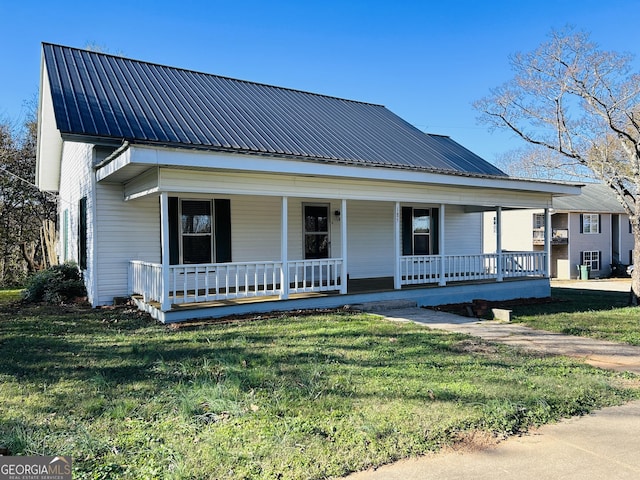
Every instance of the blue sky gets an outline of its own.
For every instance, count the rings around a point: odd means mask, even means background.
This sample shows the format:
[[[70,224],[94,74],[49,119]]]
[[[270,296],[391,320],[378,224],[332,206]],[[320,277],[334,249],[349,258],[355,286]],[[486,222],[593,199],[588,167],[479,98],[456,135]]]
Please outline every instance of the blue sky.
[[[447,135],[489,161],[521,145],[507,133],[491,133],[476,121],[478,115],[471,104],[511,77],[507,55],[532,49],[544,41],[552,28],[560,29],[569,24],[588,32],[603,48],[631,52],[640,45],[637,24],[640,13],[640,0],[434,1],[391,0],[383,1],[344,0],[302,1],[137,0],[89,1],[62,0],[54,1],[4,1],[0,6],[0,119],[17,122],[24,118],[25,102],[38,95],[41,41],[82,48],[94,44],[109,52],[141,60],[335,96],[381,104],[424,131]]]

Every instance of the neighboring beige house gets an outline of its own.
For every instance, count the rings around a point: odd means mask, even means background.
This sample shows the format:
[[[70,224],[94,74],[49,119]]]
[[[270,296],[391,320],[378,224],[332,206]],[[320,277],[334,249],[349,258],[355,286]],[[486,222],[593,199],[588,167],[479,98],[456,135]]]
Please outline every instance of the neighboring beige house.
[[[561,279],[573,279],[580,278],[580,265],[587,265],[590,278],[609,277],[612,272],[612,264],[628,265],[632,263],[633,238],[628,217],[608,187],[596,183],[584,185],[580,196],[554,197],[553,208],[549,210],[551,225],[551,277]],[[545,219],[543,210],[511,210],[502,212],[502,235],[501,242],[503,251],[543,251],[544,247]],[[495,228],[496,216],[494,212],[485,212],[484,217],[484,252],[493,252],[496,248],[496,239]]]

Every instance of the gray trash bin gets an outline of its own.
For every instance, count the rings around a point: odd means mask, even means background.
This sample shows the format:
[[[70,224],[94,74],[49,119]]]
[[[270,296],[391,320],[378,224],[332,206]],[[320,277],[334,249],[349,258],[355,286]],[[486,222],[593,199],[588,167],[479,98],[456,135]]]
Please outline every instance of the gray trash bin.
[[[589,278],[589,270],[588,265],[581,265],[579,266],[580,274],[580,279],[583,280],[588,280]]]

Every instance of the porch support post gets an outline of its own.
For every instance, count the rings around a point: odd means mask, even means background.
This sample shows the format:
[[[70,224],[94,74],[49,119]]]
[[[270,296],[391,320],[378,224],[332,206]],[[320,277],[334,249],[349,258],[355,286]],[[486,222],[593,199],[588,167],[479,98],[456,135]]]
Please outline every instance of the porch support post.
[[[544,208],[544,241],[545,263],[545,277],[551,278],[551,238],[552,234],[551,219],[551,212],[549,208]]]
[[[348,278],[347,244],[347,204],[346,199],[342,199],[341,204],[341,237],[342,259],[341,277],[340,294],[347,294]]]
[[[496,209],[496,241],[497,263],[497,281],[499,282],[503,281],[503,267],[502,244],[502,207],[498,206]]]
[[[446,280],[445,275],[446,271],[445,258],[446,260],[445,253],[445,204],[440,204],[440,209],[438,221],[438,245],[440,250],[439,255],[440,253],[439,286],[446,286]]]
[[[401,243],[400,224],[401,214],[400,203],[396,201],[395,205],[394,220],[394,255],[395,259],[394,266],[394,289],[399,290],[401,289]]]
[[[288,256],[288,197],[284,196],[282,197],[281,218],[281,261],[282,265],[280,282],[281,280],[281,288],[280,299],[288,299],[289,293],[289,279]]]
[[[161,260],[161,273],[162,277],[161,292],[161,297],[160,301],[161,305],[161,311],[166,311],[170,310],[169,290],[169,281],[170,277],[169,273],[170,263],[169,240],[169,225],[168,202],[168,193],[163,191],[160,195],[161,235],[161,243],[162,249]]]

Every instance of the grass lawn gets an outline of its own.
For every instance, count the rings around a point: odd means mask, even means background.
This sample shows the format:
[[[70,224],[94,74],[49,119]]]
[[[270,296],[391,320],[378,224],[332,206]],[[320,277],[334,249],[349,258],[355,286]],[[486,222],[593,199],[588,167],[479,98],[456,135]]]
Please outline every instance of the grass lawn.
[[[635,345],[640,345],[640,307],[627,307],[629,293],[559,288],[552,288],[553,303],[538,305],[521,305],[512,307],[514,316],[513,321],[524,323],[534,328],[566,334],[584,336],[603,339]]]
[[[637,377],[595,369],[569,359],[526,354],[504,346],[491,346],[465,336],[433,331],[413,324],[391,323],[369,315],[340,313],[282,317],[214,325],[173,328],[155,324],[132,310],[11,305],[0,308],[0,442],[14,455],[72,455],[75,479],[154,478],[246,478],[315,479],[332,477],[424,453],[468,438],[477,430],[501,437],[547,422],[640,397]]]
[[[0,306],[9,303],[14,302],[20,299],[22,295],[22,289],[0,289]]]

